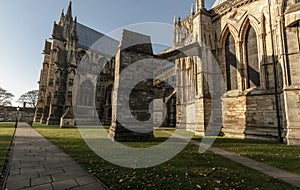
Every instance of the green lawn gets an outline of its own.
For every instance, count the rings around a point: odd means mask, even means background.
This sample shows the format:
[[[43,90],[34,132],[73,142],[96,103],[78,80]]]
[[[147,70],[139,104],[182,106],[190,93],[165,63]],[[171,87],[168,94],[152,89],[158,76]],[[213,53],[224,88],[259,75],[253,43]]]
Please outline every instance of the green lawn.
[[[222,157],[209,152],[199,155],[197,146],[190,144],[179,154],[175,157],[167,162],[157,166],[145,169],[132,169],[120,167],[110,163],[97,156],[84,142],[77,129],[61,129],[55,126],[50,127],[35,124],[34,128],[44,136],[76,160],[82,166],[88,171],[96,176],[108,186],[112,189],[213,189],[217,188],[222,189],[296,189],[294,187],[248,168],[242,166]],[[160,138],[154,142],[143,143],[143,146],[152,146],[166,139],[161,131],[154,134]],[[131,146],[140,147],[141,143],[127,143]]]
[[[280,144],[276,142],[247,139],[238,139],[218,138],[215,142],[213,146],[221,148],[238,154],[244,156],[263,162],[269,165],[273,166],[290,171],[296,173],[300,175],[300,146],[288,146],[284,144]]]
[[[7,155],[8,149],[9,149],[12,137],[13,136],[15,123],[9,122],[10,123],[4,122],[0,122],[0,173],[3,166]]]

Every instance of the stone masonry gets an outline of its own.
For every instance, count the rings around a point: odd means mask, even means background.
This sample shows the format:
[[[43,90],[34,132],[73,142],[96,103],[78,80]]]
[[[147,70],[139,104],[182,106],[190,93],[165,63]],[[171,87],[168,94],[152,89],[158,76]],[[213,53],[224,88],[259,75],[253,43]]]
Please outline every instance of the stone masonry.
[[[60,21],[54,28],[51,42],[46,41],[44,51],[44,60],[40,80],[40,93],[35,120],[44,123],[65,125],[64,121],[75,124],[72,120],[77,113],[82,116],[81,120],[92,124],[97,114],[107,125],[111,124],[110,137],[115,139],[122,138],[126,139],[136,135],[137,139],[147,139],[151,137],[152,133],[137,134],[126,131],[118,121],[116,115],[122,113],[117,100],[121,95],[118,90],[127,87],[119,85],[121,72],[133,63],[139,60],[158,57],[174,62],[173,74],[168,73],[171,69],[166,69],[165,74],[176,78],[176,88],[168,94],[173,96],[172,104],[168,105],[168,118],[176,117],[176,122],[169,119],[178,128],[182,128],[200,135],[209,135],[208,126],[212,123],[222,128],[219,134],[227,137],[250,138],[257,138],[275,140],[282,140],[286,143],[300,145],[300,67],[299,63],[300,57],[300,0],[218,0],[210,10],[205,9],[204,0],[196,0],[196,6],[192,6],[190,15],[185,18],[175,17],[174,22],[174,46],[156,55],[153,55],[150,37],[125,30],[120,42],[110,39],[111,46],[100,50],[89,50],[89,38],[98,39],[104,35],[78,23],[72,16],[71,4],[66,14],[62,13]],[[136,85],[134,94],[142,90],[149,95],[148,100],[139,99],[135,96],[131,99],[132,103],[131,109],[133,116],[142,121],[146,120],[149,116],[145,107],[154,98],[153,94],[154,90],[149,81]],[[199,42],[203,47],[200,57],[183,55],[172,55],[182,49],[190,47]],[[216,60],[224,80],[224,85],[213,79],[217,68],[211,63]],[[222,104],[215,107],[213,101],[218,87],[226,92],[220,97]],[[74,78],[75,73],[80,73],[80,69],[91,71],[85,72]],[[77,94],[72,93],[73,88],[77,89]],[[131,48],[132,43],[139,43]],[[121,114],[117,117],[128,117]],[[161,73],[162,78],[167,78]],[[75,103],[76,107],[71,107]]]

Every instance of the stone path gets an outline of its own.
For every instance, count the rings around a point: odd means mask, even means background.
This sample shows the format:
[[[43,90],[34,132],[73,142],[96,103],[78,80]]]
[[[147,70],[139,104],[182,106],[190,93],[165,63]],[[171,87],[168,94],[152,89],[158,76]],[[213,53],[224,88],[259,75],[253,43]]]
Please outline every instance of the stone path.
[[[233,161],[253,169],[273,177],[280,180],[284,181],[296,187],[300,188],[300,176],[296,174],[289,172],[288,171],[276,168],[263,163],[246,157],[240,156],[234,153],[218,148],[206,145],[203,145],[209,150],[214,153],[218,155],[220,155]],[[188,141],[193,144],[199,146],[200,142],[195,140],[191,140],[183,136],[179,135],[174,135],[175,137]],[[167,131],[165,131],[166,133],[171,134],[173,134]]]
[[[19,123],[14,137],[12,151],[13,152],[9,166],[10,171],[6,183],[6,190],[21,189],[31,190],[44,189],[54,190],[61,189],[67,189],[82,190],[86,189],[93,190],[91,189],[103,190],[108,189],[104,184],[84,170],[71,158],[39,134],[26,123]]]
[[[19,123],[15,133],[12,150],[12,156],[9,165],[9,175],[7,179],[5,189],[10,190],[20,189],[27,190],[50,189],[48,190],[66,189],[83,190],[87,189],[92,190],[106,190],[108,189],[104,184],[84,170],[71,158],[39,134],[26,123]],[[214,147],[209,147],[209,150],[216,154],[220,155],[248,167],[286,182],[296,187],[300,187],[300,176],[290,172],[270,166],[260,162]],[[199,146],[200,142],[192,139],[190,142],[198,146]],[[175,135],[179,138],[187,140],[191,140],[183,136]]]

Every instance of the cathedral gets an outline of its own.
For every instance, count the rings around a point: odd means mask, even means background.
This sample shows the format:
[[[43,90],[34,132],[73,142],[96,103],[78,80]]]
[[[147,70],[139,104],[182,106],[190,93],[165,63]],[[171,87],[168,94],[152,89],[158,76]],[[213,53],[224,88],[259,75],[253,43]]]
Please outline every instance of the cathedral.
[[[44,57],[39,83],[39,94],[34,121],[50,125],[59,125],[62,127],[75,126],[74,115],[77,112],[83,120],[87,114],[96,117],[97,110],[92,109],[97,103],[97,109],[101,110],[104,124],[110,123],[111,117],[111,94],[114,77],[113,67],[110,56],[112,49],[118,46],[118,42],[111,38],[106,37],[105,35],[77,22],[77,18],[72,16],[72,5],[71,2],[65,15],[63,11],[58,23],[54,23],[51,41],[45,41],[45,46],[43,51]],[[108,47],[104,50],[99,47],[95,47],[91,48],[94,43],[101,38],[104,39]],[[100,78],[97,71],[101,69],[103,71]],[[99,96],[95,97],[96,88],[99,88],[97,95]],[[74,108],[73,105],[79,105]]]
[[[300,70],[299,63],[300,57],[299,46],[300,36],[300,4],[298,0],[280,0],[276,1],[264,0],[218,0],[209,11],[204,8],[204,1],[196,0],[196,10],[192,7],[190,15],[183,19],[175,19],[174,40],[175,47],[186,46],[196,41],[200,41],[204,43],[217,61],[223,75],[225,92],[222,96],[221,110],[214,113],[220,115],[222,128],[221,132],[223,136],[227,137],[277,139],[288,144],[300,144],[300,104],[299,100]],[[186,112],[196,106],[196,119],[188,120],[177,113],[177,120],[183,119],[191,122],[186,122],[186,128],[201,135],[205,135],[210,116],[213,112],[211,102],[212,93],[207,84],[206,72],[211,72],[212,68],[204,68],[210,66],[204,62],[211,63],[211,57],[207,56],[201,61],[191,57],[180,58],[176,62],[176,68],[180,70],[176,77],[184,79],[184,75],[195,81],[196,88],[190,88],[190,80],[178,80],[177,97],[183,97],[183,104],[178,106],[183,106]],[[199,70],[194,63],[198,61],[202,65]],[[184,114],[187,118],[190,114]]]
[[[40,93],[34,121],[49,124],[57,124],[63,126],[75,126],[74,118],[88,122],[93,123],[93,117],[99,117],[102,123],[110,126],[110,137],[117,139],[126,136],[139,136],[139,134],[124,130],[117,118],[118,104],[117,99],[120,79],[119,75],[122,70],[139,59],[156,58],[167,60],[175,64],[162,70],[161,75],[143,84],[148,93],[163,91],[167,111],[165,125],[188,130],[202,136],[215,134],[212,126],[219,126],[218,135],[236,138],[252,138],[276,140],[292,145],[300,145],[300,12],[300,0],[217,0],[210,10],[205,9],[204,0],[196,0],[189,15],[183,18],[179,17],[174,17],[174,46],[154,55],[149,37],[129,31],[125,31],[120,42],[108,37],[105,41],[108,46],[90,48],[95,41],[105,35],[91,29],[77,22],[72,15],[72,9],[70,5],[66,14],[62,13],[59,23],[54,24],[51,42],[45,41],[44,60],[39,83]],[[201,56],[178,53],[192,48],[198,43],[203,47],[200,52]],[[145,109],[134,104],[132,114],[143,119]],[[170,77],[176,80],[175,89],[160,82]],[[125,44],[140,39],[142,46],[129,48]],[[220,71],[223,83],[215,79],[216,69]],[[140,135],[141,139],[151,137],[151,133]],[[137,85],[136,92],[142,91],[143,87]],[[216,94],[223,93],[216,98],[220,101],[214,102]],[[101,70],[101,75],[98,74],[97,70]],[[152,95],[150,99],[158,98]],[[149,103],[139,99],[140,102]],[[214,62],[218,64],[209,64]]]

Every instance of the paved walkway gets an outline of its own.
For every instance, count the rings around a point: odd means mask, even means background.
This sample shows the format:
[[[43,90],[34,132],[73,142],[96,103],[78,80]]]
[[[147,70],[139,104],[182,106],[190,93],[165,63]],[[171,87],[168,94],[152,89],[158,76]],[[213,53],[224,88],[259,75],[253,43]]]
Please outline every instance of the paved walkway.
[[[108,189],[101,182],[84,170],[71,158],[39,134],[26,123],[19,123],[14,137],[12,149],[13,153],[10,161],[9,168],[10,169],[6,184],[6,190],[21,189],[31,190],[42,189],[68,189],[81,190],[87,189],[91,190],[94,189],[101,190]]]
[[[102,183],[83,169],[71,158],[39,134],[26,123],[19,123],[15,133],[12,150],[13,153],[11,158],[9,167],[10,171],[7,180],[5,189],[9,190],[20,189],[28,190],[47,189],[51,190],[64,189],[84,190],[87,189],[91,190],[95,189],[100,190],[107,190],[108,188]],[[248,167],[286,182],[296,187],[300,187],[300,176],[290,172],[270,166],[260,162],[214,147],[210,147],[209,150],[216,154],[220,155]],[[191,143],[199,146],[200,142],[195,140],[191,140]],[[178,138],[190,140],[183,136],[177,135]]]
[[[290,184],[296,187],[300,188],[300,176],[296,174],[289,172],[288,171],[276,168],[263,163],[246,157],[240,156],[234,153],[218,148],[206,145],[206,148],[212,152],[218,155],[220,155],[233,161],[263,173]],[[179,135],[174,135],[178,138],[188,141],[193,144],[199,146],[200,142],[195,140],[191,140],[183,136]],[[165,131],[166,133],[171,134],[173,134],[167,131]]]

